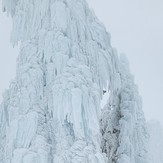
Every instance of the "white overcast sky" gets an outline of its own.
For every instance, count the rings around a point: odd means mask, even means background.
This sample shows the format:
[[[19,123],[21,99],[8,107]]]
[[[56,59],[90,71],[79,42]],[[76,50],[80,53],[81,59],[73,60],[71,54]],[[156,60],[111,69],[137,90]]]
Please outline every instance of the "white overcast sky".
[[[140,93],[143,98],[143,108],[145,115],[147,119],[155,119],[159,120],[163,125],[163,0],[87,0],[90,6],[95,12],[97,16],[111,34],[112,38],[112,45],[118,49],[119,53],[125,53],[128,58],[130,63],[131,72],[134,74],[137,85],[138,84]],[[11,28],[11,21],[4,13],[0,12],[0,102],[2,99],[1,94],[8,86],[10,81],[14,78],[15,74],[16,66],[16,58],[19,50],[16,48],[13,49],[11,44],[9,43]]]

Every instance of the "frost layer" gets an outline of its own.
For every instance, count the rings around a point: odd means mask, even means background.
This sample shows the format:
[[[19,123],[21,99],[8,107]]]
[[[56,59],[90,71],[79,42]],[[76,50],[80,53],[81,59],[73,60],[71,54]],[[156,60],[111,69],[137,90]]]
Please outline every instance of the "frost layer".
[[[17,74],[15,79],[11,84],[9,89],[4,95],[4,101],[1,107],[0,114],[0,159],[1,163],[146,163],[146,131],[143,113],[141,109],[141,104],[137,89],[127,67],[127,62],[118,58],[115,50],[111,47],[110,36],[106,31],[104,27],[90,10],[84,0],[3,0],[3,10],[11,14],[13,21],[13,30],[11,38],[13,44],[21,42],[20,54],[17,61]],[[100,104],[101,100],[105,92],[109,92],[108,103],[101,111]]]

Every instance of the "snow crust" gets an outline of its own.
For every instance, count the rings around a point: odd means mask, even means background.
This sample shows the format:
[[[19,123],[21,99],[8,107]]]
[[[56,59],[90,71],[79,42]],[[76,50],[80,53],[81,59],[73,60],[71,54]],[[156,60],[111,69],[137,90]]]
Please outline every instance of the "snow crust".
[[[146,156],[147,152],[146,141],[146,127],[140,99],[137,89],[132,76],[130,74],[127,61],[123,57],[119,58],[115,49],[112,48],[110,41],[110,35],[96,17],[89,9],[87,3],[83,0],[3,0],[3,10],[12,16],[13,22],[13,30],[11,38],[14,45],[21,42],[20,54],[17,61],[17,73],[16,77],[4,95],[4,101],[0,109],[0,162],[3,163],[144,163],[148,162]],[[103,96],[104,90],[109,93],[108,102],[105,107],[101,109],[101,100]]]

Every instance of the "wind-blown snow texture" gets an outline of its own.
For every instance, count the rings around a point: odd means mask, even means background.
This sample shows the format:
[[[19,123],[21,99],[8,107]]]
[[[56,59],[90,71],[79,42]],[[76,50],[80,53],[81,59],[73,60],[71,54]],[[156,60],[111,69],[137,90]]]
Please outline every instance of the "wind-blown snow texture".
[[[103,26],[89,9],[87,3],[83,0],[3,0],[3,10],[10,14],[13,19],[13,25],[12,40],[13,44],[21,42],[20,54],[17,61],[17,74],[15,80],[11,84],[9,89],[4,95],[4,101],[1,106],[0,115],[0,162],[3,163],[144,163],[148,162],[147,157],[147,149],[146,145],[147,135],[145,122],[140,99],[133,78],[130,74],[127,61],[122,56],[119,60],[117,53],[111,46],[109,34]],[[104,92],[109,92],[108,103],[102,110],[100,104]]]

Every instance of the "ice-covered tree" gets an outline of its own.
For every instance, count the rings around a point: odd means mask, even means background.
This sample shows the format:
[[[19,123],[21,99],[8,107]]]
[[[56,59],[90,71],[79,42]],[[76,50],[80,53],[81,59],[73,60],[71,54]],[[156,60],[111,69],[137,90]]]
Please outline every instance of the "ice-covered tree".
[[[141,97],[139,96],[137,87],[134,83],[134,80],[132,75],[130,74],[128,64],[129,66],[127,59],[122,55],[120,58],[120,65],[121,85],[121,89],[119,93],[119,98],[120,102],[119,106],[120,110],[120,118],[119,122],[120,128],[119,141],[119,145],[117,153],[119,158],[118,159],[118,163],[131,163],[129,162],[138,163],[145,163],[148,161],[147,154],[147,144],[148,136],[144,115],[142,110],[142,106]]]
[[[103,112],[101,122],[102,120],[101,126],[102,134],[104,135],[102,139],[102,147],[105,149],[104,152],[107,153],[109,159],[109,163],[145,163],[149,161],[147,148],[148,136],[144,115],[142,110],[142,106],[141,97],[139,96],[137,87],[134,83],[134,79],[129,70],[129,65],[128,61],[124,55],[121,55],[119,61],[117,58],[116,70],[118,75],[119,73],[120,79],[116,81],[120,81],[119,88],[115,93],[115,91],[111,93],[107,104],[102,111]]]
[[[110,35],[103,26],[89,9],[87,3],[83,0],[3,0],[3,10],[10,14],[13,20],[13,30],[11,38],[14,45],[20,42],[20,53],[17,62],[17,74],[8,91],[6,91],[0,113],[0,145],[0,158],[3,163],[105,163],[109,162],[124,163],[145,163],[146,159],[145,155],[146,149],[144,144],[146,133],[144,118],[141,108],[139,97],[131,75],[126,67],[126,63],[119,59],[111,45],[110,40]],[[109,102],[102,113],[100,105],[104,89],[110,93]]]

